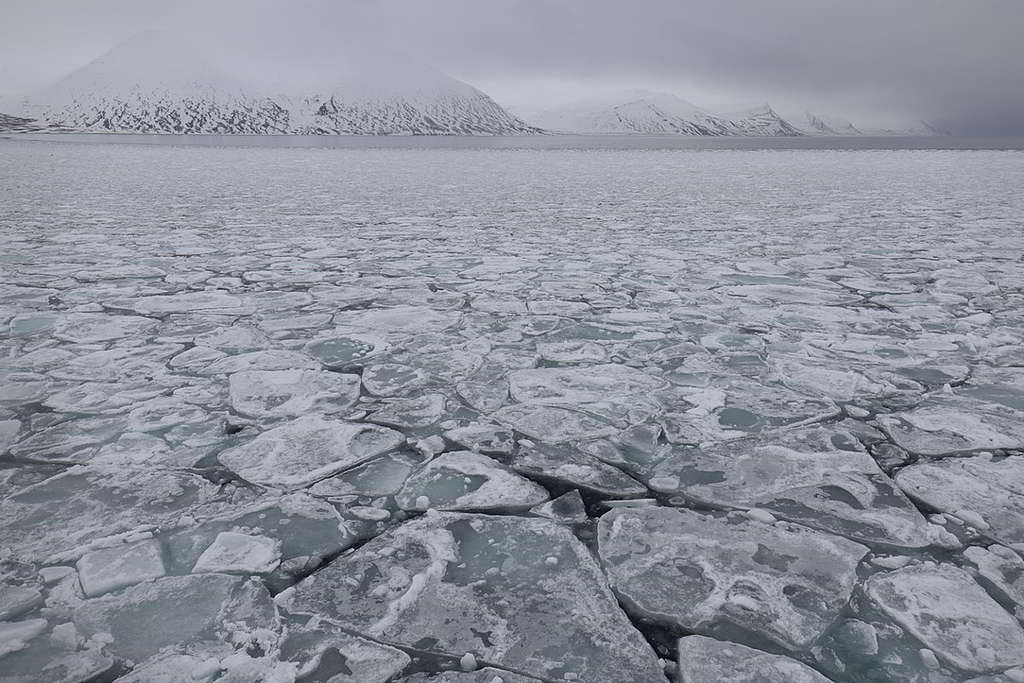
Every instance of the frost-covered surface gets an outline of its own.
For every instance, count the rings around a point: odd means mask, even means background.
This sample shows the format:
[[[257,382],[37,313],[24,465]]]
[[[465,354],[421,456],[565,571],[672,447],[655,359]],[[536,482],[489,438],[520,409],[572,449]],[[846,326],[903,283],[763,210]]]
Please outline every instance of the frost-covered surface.
[[[1024,676],[1024,243],[1024,155],[998,152],[752,152],[241,149],[0,141],[0,335],[0,682],[179,681],[422,683],[789,681],[1019,682]]]

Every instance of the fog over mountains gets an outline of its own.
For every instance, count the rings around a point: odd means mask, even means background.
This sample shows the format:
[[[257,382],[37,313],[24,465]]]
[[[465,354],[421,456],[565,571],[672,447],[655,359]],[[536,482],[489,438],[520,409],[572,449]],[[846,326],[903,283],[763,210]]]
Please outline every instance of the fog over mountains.
[[[503,109],[481,91],[434,70],[416,64],[368,60],[368,68],[341,72],[337,81],[303,92],[269,92],[219,70],[178,37],[149,31],[122,44],[50,86],[27,97],[17,114],[36,120],[41,125],[70,130],[194,134],[378,134],[488,135],[538,132]]]
[[[768,104],[725,112],[707,110],[668,93],[633,90],[618,95],[561,106],[516,117],[479,89],[425,65],[425,61],[365,49],[332,70],[337,74],[333,81],[276,88],[255,85],[216,66],[179,36],[149,30],[122,43],[54,83],[2,108],[0,130],[52,129],[69,131],[198,134],[414,135],[513,135],[545,132],[599,134],[673,134],[695,136],[769,136],[893,134],[930,135],[941,132],[925,123],[884,131],[864,129],[843,118],[807,112],[782,115]]]

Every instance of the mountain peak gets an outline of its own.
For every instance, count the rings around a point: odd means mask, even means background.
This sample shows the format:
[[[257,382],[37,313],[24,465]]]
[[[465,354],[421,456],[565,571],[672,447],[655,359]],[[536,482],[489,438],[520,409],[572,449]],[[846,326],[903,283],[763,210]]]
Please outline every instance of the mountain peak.
[[[474,88],[412,59],[364,50],[336,68],[336,84],[273,97],[223,73],[183,38],[161,31],[147,31],[131,37],[33,97],[25,112],[49,125],[75,130],[98,130],[154,133],[333,134],[515,134],[535,131]]]

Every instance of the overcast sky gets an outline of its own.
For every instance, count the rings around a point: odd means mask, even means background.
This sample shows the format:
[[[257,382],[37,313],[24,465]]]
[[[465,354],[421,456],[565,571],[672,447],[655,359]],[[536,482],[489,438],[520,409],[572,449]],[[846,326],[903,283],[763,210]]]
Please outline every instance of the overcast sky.
[[[1024,0],[479,0],[7,0],[0,0],[0,92],[23,92],[52,81],[140,31],[155,28],[175,32],[250,81],[277,81],[327,75],[340,58],[339,48],[356,44],[386,47],[428,62],[488,92],[498,101],[522,113],[596,93],[637,88],[669,91],[707,108],[768,102],[783,110],[806,108],[874,124],[923,118],[953,130],[968,133],[1024,133]]]

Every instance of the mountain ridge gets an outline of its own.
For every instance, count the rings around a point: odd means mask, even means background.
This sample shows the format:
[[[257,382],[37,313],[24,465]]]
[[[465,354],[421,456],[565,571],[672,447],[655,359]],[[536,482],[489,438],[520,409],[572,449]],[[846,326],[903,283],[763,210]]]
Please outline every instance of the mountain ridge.
[[[393,77],[403,64],[381,72],[386,79],[376,83],[361,69],[351,69],[333,86],[297,95],[272,95],[220,71],[186,44],[167,34],[149,31],[119,45],[32,96],[24,108],[24,114],[46,126],[83,131],[200,134],[453,135],[503,135],[541,132],[515,117],[477,88],[420,65],[408,65],[409,77]]]

